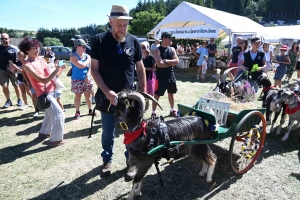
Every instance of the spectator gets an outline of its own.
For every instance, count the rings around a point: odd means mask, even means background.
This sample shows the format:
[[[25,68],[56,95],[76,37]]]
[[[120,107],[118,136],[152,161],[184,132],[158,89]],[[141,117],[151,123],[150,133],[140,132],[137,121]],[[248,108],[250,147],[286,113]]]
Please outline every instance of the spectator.
[[[55,54],[55,53],[51,51],[51,47],[47,47],[44,55],[44,58],[48,64],[50,63],[54,64]]]
[[[95,115],[92,110],[92,103],[90,98],[91,94],[90,94],[93,88],[93,81],[92,81],[90,69],[91,59],[89,55],[85,53],[86,48],[86,44],[87,45],[83,39],[79,39],[75,41],[76,52],[72,53],[70,57],[71,67],[72,65],[71,86],[71,91],[75,94],[74,103],[76,111],[75,115],[75,119],[79,119],[80,117],[80,101],[82,94],[84,94],[87,106],[89,110],[88,109],[88,114],[91,115]]]
[[[180,55],[184,54],[185,52],[184,43],[180,43],[182,44],[178,46],[177,50],[177,54]]]
[[[252,87],[253,86],[254,87],[256,94],[258,90],[258,86],[255,83],[258,79],[259,76],[262,75],[262,71],[265,65],[266,59],[265,53],[258,50],[260,43],[261,45],[261,40],[257,37],[251,39],[251,45],[252,47],[250,51],[246,51],[245,54],[244,52],[240,59],[241,61],[241,65],[245,67],[251,75],[248,80]],[[238,80],[242,78],[240,76],[239,78],[239,73],[237,74]],[[257,65],[259,66],[256,68],[253,67]],[[242,72],[243,71],[239,72],[242,73]]]
[[[28,56],[27,61],[24,66],[24,70],[26,73],[38,97],[47,93],[47,97],[51,105],[45,110],[45,114],[41,129],[38,137],[43,138],[51,137],[50,138],[49,146],[54,146],[61,145],[67,142],[63,139],[64,129],[64,122],[65,118],[62,110],[55,99],[53,95],[54,95],[55,85],[52,80],[59,70],[57,63],[56,61],[55,65],[56,67],[55,71],[50,74],[47,64],[43,59],[39,58],[39,51],[41,44],[38,40],[25,37],[19,45],[20,50]]]
[[[292,47],[292,48],[288,50],[288,54],[291,64],[289,65],[287,65],[286,80],[289,81],[292,76],[296,66],[297,57],[297,53],[299,50],[299,48],[296,42],[293,42]]]
[[[203,56],[202,67],[202,76],[201,74],[202,81],[205,81],[205,77],[207,68],[207,59],[208,59],[207,55],[205,55]]]
[[[157,38],[155,38],[155,42],[152,44],[150,49],[151,51],[151,55],[154,55],[154,50],[160,46],[159,41],[159,39]]]
[[[191,52],[191,48],[189,44],[188,43],[185,47],[185,53],[190,53]]]
[[[18,86],[17,81],[15,74],[11,71],[10,64],[9,60],[10,61],[16,65],[16,61],[18,50],[15,46],[10,45],[10,39],[8,34],[6,33],[2,33],[1,35],[0,56],[0,80],[3,92],[7,100],[4,106],[2,107],[7,108],[13,105],[12,104],[10,97],[9,84],[9,80],[10,80],[15,90],[17,98],[18,98],[17,103],[18,106],[22,106],[23,104],[20,98],[21,94],[20,90]]]
[[[70,39],[72,40],[74,45],[72,49],[72,53],[76,52],[76,42],[78,39],[82,39],[83,38],[79,35],[75,35],[74,38]],[[86,44],[86,49],[85,53],[89,55],[91,55],[91,47],[90,46]]]
[[[238,67],[238,57],[240,53],[242,50],[241,46],[240,45],[244,42],[242,37],[237,37],[236,42],[236,46],[235,46],[231,49],[231,53],[229,58],[228,67],[228,68],[237,67]],[[236,69],[232,70],[229,74],[228,72],[228,75],[230,78],[232,82],[234,80],[234,76],[236,76],[237,72],[237,70]]]
[[[288,50],[288,46],[284,45],[280,48],[280,54],[276,56],[276,61],[274,62],[280,65],[276,68],[276,71],[274,77],[275,83],[274,85],[279,87],[280,89],[282,85],[282,79],[286,73],[287,69],[287,65],[291,64],[291,62],[288,55],[286,55],[286,53]]]
[[[117,99],[117,93],[125,89],[130,89],[133,87],[134,77],[134,70],[136,69],[141,91],[146,92],[146,84],[145,71],[142,60],[142,55],[140,43],[136,37],[128,33],[127,32],[129,21],[133,18],[129,16],[129,12],[126,6],[113,5],[111,11],[109,18],[109,21],[112,27],[111,30],[95,35],[92,45],[91,57],[92,57],[91,68],[93,77],[98,87],[96,94],[96,96],[106,97],[111,103],[113,105],[109,108],[114,112],[116,104],[115,99]],[[111,175],[111,167],[114,143],[114,128],[115,118],[113,113],[101,112],[102,126],[102,137],[101,141],[103,150],[101,154],[103,161],[103,165],[101,171],[102,175]],[[127,179],[133,179],[136,174],[136,170],[135,166],[129,166],[126,176]],[[129,155],[126,150],[125,155],[127,160]]]
[[[217,52],[217,47],[215,43],[214,45],[215,40],[214,38],[210,38],[210,44],[207,45],[209,55],[208,53],[208,68],[211,68],[212,78],[216,78],[213,73],[214,73],[214,71],[216,64],[215,55]]]
[[[145,68],[146,72],[147,88],[147,93],[151,95],[152,96],[154,95],[155,85],[155,81],[156,77],[154,73],[154,72],[156,69],[156,65],[155,61],[153,57],[150,53],[149,44],[147,41],[141,43],[142,55],[143,60],[143,64]]]
[[[273,53],[274,52],[270,51],[270,43],[266,42],[264,42],[263,46],[262,44],[263,48],[263,52],[265,53],[266,57],[266,65],[263,71],[267,74],[267,72],[271,70],[271,63],[273,55]]]
[[[203,61],[205,55],[208,55],[208,49],[206,48],[207,44],[204,40],[201,45],[202,46],[198,48],[194,53],[194,54],[198,59],[197,63],[196,65],[198,66],[197,79],[198,81],[199,79],[199,77],[202,71],[202,67]]]
[[[169,46],[172,40],[171,37],[171,33],[167,32],[163,32],[161,36],[162,42],[161,46],[155,50],[154,58],[156,62],[157,66],[156,77],[156,88],[154,97],[157,101],[162,95],[163,97],[165,92],[167,89],[168,94],[168,98],[170,106],[170,116],[175,117],[177,117],[177,113],[175,109],[174,108],[174,95],[177,91],[176,80],[174,72],[174,66],[178,64],[179,63],[179,59],[174,48]],[[152,105],[152,115],[156,116],[156,110],[157,104],[153,102]]]
[[[296,65],[297,75],[297,79],[300,79],[300,49],[297,53],[297,61]]]
[[[26,93],[32,98],[32,96],[30,90],[30,89],[26,83],[23,76],[22,72],[22,65],[25,64],[26,60],[27,59],[25,54],[23,52],[19,51],[17,54],[18,60],[16,63],[17,64],[11,63],[12,71],[13,73],[17,72],[17,80],[22,96],[22,97],[24,104],[20,109],[23,110],[28,108],[27,96]]]

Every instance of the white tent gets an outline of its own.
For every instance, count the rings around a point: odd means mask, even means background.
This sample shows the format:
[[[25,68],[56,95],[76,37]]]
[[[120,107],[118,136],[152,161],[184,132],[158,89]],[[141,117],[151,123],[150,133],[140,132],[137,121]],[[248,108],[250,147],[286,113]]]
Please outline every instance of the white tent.
[[[236,15],[221,11],[200,6],[183,1],[167,16],[148,33],[148,38],[154,38],[156,33],[161,29],[168,28],[184,28],[204,25],[209,26],[216,27],[220,29],[219,36],[224,34],[239,33],[251,33],[256,32],[260,36],[265,36],[264,31],[265,27],[253,21],[246,17]],[[201,37],[195,37],[200,39]]]
[[[281,26],[265,27],[264,30],[265,34],[261,35],[260,35],[263,39],[263,41],[267,41],[273,43],[282,43],[279,41],[283,38],[294,39],[294,41],[300,40],[300,25],[296,25],[292,26]],[[222,40],[221,43],[224,44],[228,44],[229,42],[229,36],[228,36]]]

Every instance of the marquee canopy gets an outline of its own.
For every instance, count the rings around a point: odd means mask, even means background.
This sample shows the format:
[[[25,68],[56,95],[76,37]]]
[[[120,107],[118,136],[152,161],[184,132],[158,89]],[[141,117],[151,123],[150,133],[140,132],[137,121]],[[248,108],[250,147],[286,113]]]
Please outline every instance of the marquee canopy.
[[[226,12],[208,8],[200,6],[190,3],[183,1],[167,16],[148,33],[148,38],[156,38],[155,34],[158,33],[165,28],[177,28],[178,30],[181,28],[186,28],[198,26],[203,26],[203,25],[214,28],[218,28],[219,30],[218,36],[226,34],[230,34],[234,32],[255,32],[259,35],[264,36],[264,29],[265,27],[253,21],[246,17],[241,16],[232,14]],[[204,34],[195,34],[195,38],[209,38],[202,35]]]

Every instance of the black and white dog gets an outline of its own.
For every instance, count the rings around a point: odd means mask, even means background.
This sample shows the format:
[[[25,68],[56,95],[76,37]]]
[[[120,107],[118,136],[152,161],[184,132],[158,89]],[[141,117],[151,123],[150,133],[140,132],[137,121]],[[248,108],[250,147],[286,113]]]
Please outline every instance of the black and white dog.
[[[212,138],[214,134],[205,124],[204,120],[200,117],[192,116],[173,119],[165,122],[159,118],[152,118],[147,120],[143,119],[145,108],[145,97],[154,101],[160,106],[154,98],[144,93],[132,92],[120,92],[118,95],[118,102],[116,107],[115,116],[118,120],[115,124],[115,128],[120,128],[124,131],[124,143],[126,144],[129,151],[129,166],[136,166],[137,172],[133,180],[133,186],[130,192],[128,199],[132,199],[136,196],[140,196],[141,194],[142,180],[146,173],[153,163],[157,164],[157,159],[164,158],[168,160],[171,158],[177,158],[180,156],[191,155],[196,160],[202,162],[203,166],[199,175],[203,177],[206,173],[206,181],[211,182],[217,158],[208,145],[205,144],[181,145],[174,151],[174,146],[170,146],[170,141],[185,141],[198,140]],[[151,155],[148,155],[148,152],[157,146],[165,143],[165,147]]]

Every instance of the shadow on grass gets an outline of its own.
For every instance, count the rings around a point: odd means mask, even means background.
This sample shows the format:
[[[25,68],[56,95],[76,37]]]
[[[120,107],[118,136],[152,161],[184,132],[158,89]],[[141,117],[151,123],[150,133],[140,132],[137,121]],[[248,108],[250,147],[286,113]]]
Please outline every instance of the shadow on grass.
[[[23,129],[23,130],[16,133],[17,136],[22,136],[26,135],[35,134],[38,132],[39,132],[40,129],[42,125],[42,121],[40,121],[40,123],[34,126],[31,126],[26,129]],[[32,120],[30,119],[26,120],[25,121],[24,119],[24,124],[30,124]],[[35,118],[34,120],[40,120],[45,116],[40,116],[42,117]],[[25,123],[26,122],[27,120],[27,123]],[[15,123],[14,125],[16,125]]]
[[[53,199],[83,199],[91,195],[100,190],[104,190],[106,187],[124,176],[126,169],[121,169],[123,170],[116,171],[109,176],[110,177],[106,177],[99,179],[98,179],[92,182],[88,182],[93,178],[99,176],[101,169],[100,167],[96,167],[89,172],[79,177],[70,183],[62,186],[63,182],[55,188],[45,193],[33,198],[30,199],[32,200]],[[108,196],[103,195],[100,199],[113,199],[112,195],[116,194],[112,192],[113,193],[107,193]]]
[[[20,144],[13,146],[8,147],[1,149],[0,150],[0,165],[2,164],[6,164],[14,161],[17,159],[36,153],[38,153],[49,149],[52,148],[48,146],[42,147],[28,151],[25,152],[27,149],[40,143],[44,141],[43,139],[39,138],[35,138],[35,139],[29,142]]]

